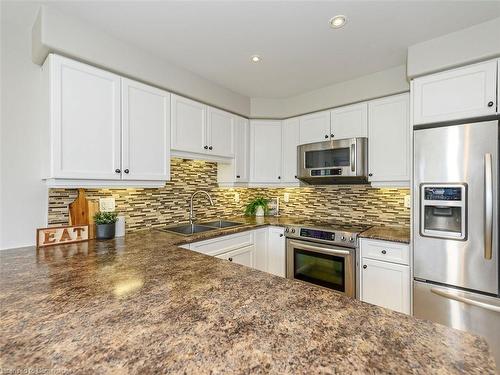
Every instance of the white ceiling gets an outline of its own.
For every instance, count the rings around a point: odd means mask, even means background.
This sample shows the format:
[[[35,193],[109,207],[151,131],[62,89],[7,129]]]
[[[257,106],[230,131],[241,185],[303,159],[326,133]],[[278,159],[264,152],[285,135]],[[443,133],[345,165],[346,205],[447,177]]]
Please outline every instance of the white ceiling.
[[[172,1],[92,2],[64,2],[49,2],[65,13],[78,17],[123,40],[131,43],[164,59],[232,90],[250,97],[263,97],[272,98],[287,97],[406,63],[407,46],[495,18],[500,16],[500,1],[280,1],[224,1]],[[344,28],[336,30],[329,29],[328,19],[337,14],[345,14],[349,20]],[[252,64],[249,59],[252,54],[262,55],[262,63]]]

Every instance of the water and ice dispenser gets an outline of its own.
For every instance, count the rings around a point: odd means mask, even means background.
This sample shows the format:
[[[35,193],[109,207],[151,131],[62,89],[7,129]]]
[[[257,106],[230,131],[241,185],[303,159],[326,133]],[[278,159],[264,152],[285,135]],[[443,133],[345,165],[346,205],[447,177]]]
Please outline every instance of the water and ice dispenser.
[[[423,236],[448,239],[467,240],[467,227],[466,223],[467,213],[467,188],[466,184],[421,184],[420,189],[421,220],[420,225],[420,234]]]

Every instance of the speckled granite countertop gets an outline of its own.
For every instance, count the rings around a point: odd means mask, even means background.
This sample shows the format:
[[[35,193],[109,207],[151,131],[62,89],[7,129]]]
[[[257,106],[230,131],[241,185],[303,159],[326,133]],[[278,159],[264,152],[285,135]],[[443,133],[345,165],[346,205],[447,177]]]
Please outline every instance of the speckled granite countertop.
[[[373,239],[390,241],[403,243],[410,244],[410,227],[380,226],[375,226],[361,233],[359,237]]]
[[[191,239],[158,231],[146,231],[107,241],[93,241],[38,250],[27,248],[0,252],[0,303],[1,309],[0,332],[0,371],[25,370],[64,373],[186,373],[190,374],[221,373],[395,373],[441,373],[494,374],[495,366],[485,341],[479,337],[344,297],[325,289],[278,277],[212,257],[181,249],[175,246]]]

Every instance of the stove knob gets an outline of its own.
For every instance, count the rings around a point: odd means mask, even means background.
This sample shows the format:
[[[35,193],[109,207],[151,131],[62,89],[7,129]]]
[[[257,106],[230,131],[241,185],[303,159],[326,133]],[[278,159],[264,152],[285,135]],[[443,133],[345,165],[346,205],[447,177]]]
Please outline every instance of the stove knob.
[[[285,232],[288,233],[289,232],[289,228],[287,228],[289,227],[285,228]]]
[[[351,243],[354,242],[354,238],[352,237],[350,237],[349,239],[349,243],[350,241]]]
[[[295,233],[295,229],[292,228],[291,231],[291,233]]]
[[[341,236],[341,239],[342,241],[346,241],[346,237],[345,236]]]

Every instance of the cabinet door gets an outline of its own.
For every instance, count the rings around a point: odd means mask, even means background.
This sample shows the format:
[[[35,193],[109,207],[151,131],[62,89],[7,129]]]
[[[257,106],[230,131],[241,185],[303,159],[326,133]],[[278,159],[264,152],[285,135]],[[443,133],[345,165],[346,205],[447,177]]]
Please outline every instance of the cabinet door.
[[[496,111],[499,115],[500,113],[500,58],[497,62],[497,111]]]
[[[314,113],[306,115],[300,117],[300,144],[303,144],[324,141],[330,139],[330,111],[321,111],[323,112]]]
[[[205,153],[208,148],[208,141],[206,135],[206,118],[207,106],[201,103],[182,97],[172,94],[171,101],[171,137],[171,146],[173,150],[188,152]]]
[[[362,103],[338,108],[331,110],[330,114],[331,118],[331,133],[334,139],[341,139],[357,137],[368,137],[368,106],[366,102]]]
[[[169,180],[170,176],[170,94],[165,91],[130,80],[122,78],[122,167],[123,179],[132,180]]]
[[[410,136],[409,113],[409,94],[405,94],[397,95],[375,100],[369,102],[369,123],[368,127],[369,137],[369,158],[368,162],[370,182],[409,182],[410,176]]]
[[[414,124],[421,124],[469,118],[493,114],[496,112],[497,99],[496,97],[497,61],[489,61],[418,78],[413,81],[413,110]]]
[[[91,179],[120,179],[120,158],[121,154],[120,145],[121,132],[120,115],[120,77],[111,73],[59,56],[51,55],[50,67],[52,100],[51,121],[53,148],[52,152],[53,158],[52,170],[54,178]]]
[[[225,157],[234,157],[234,152],[233,136],[234,128],[234,115],[224,111],[222,111],[212,107],[208,107],[208,133],[209,137],[208,144],[208,153],[211,155]]]
[[[408,314],[410,314],[410,275],[409,266],[384,262],[363,258],[362,260],[360,297],[362,301],[370,303]]]
[[[228,252],[217,256],[217,258],[228,260],[228,261],[243,265],[248,267],[255,268],[255,245],[251,245],[246,247],[245,247]]]
[[[281,181],[281,160],[282,156],[281,149],[281,122],[268,120],[255,120],[250,122],[251,130],[251,182],[276,183]]]
[[[283,121],[282,126],[282,147],[283,151],[282,162],[282,182],[298,182],[296,177],[297,173],[297,147],[299,144],[299,118],[294,118]]]
[[[284,229],[277,227],[268,228],[267,265],[267,272],[282,277],[286,277],[286,253],[285,244]]]
[[[234,127],[235,135],[234,139],[235,141],[234,156],[235,176],[235,181],[240,182],[248,182],[249,178],[249,124],[248,120],[240,117],[236,117]]]

